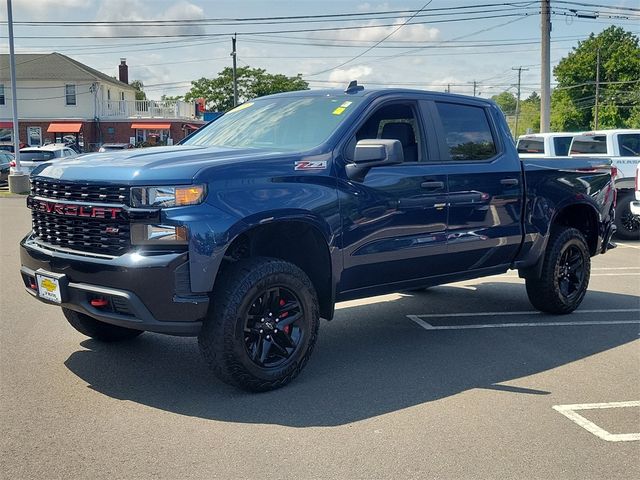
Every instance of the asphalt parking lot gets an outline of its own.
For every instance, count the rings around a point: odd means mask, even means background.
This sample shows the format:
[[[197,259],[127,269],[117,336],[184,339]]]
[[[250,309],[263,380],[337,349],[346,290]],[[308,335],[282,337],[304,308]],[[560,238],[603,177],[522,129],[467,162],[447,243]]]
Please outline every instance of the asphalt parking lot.
[[[302,479],[325,478],[488,478],[627,479],[640,477],[640,242],[622,242],[619,248],[594,259],[590,289],[580,309],[570,316],[555,317],[536,313],[527,301],[524,285],[515,273],[433,288],[418,294],[397,294],[339,304],[335,320],[321,323],[319,342],[307,368],[293,384],[281,390],[259,395],[242,393],[211,377],[193,339],[147,334],[129,342],[105,346],[82,336],[67,324],[58,308],[38,303],[22,290],[19,274],[18,239],[31,228],[24,198],[0,198],[1,287],[0,292],[0,470],[3,478],[219,478]]]

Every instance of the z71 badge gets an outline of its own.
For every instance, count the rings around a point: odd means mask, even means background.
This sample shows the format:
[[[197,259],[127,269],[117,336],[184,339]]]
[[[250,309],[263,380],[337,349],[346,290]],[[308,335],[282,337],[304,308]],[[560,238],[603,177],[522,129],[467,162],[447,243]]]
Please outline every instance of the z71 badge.
[[[327,165],[327,160],[323,161],[296,161],[295,164],[294,170],[298,171],[299,170],[322,170],[326,169]]]

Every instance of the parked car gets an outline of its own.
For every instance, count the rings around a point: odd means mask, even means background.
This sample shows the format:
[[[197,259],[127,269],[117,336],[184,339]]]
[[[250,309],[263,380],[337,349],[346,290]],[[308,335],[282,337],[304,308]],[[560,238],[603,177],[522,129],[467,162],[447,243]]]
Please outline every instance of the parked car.
[[[11,142],[6,142],[2,141],[4,142],[0,142],[0,151],[5,151],[9,152],[14,153],[15,147],[14,149],[14,144]],[[21,143],[19,148],[23,148],[27,146],[26,144],[22,143]]]
[[[635,217],[635,222],[640,222],[640,164],[636,167],[635,184],[635,201],[632,201],[630,207],[631,212]]]
[[[580,305],[588,288],[591,257],[607,251],[613,231],[614,187],[609,159],[519,159],[503,114],[494,102],[473,97],[401,89],[367,90],[352,84],[345,91],[323,90],[290,92],[255,99],[230,111],[177,146],[123,152],[119,155],[89,154],[86,162],[65,161],[42,167],[32,179],[32,190],[26,201],[32,216],[32,230],[21,242],[21,274],[27,292],[39,300],[60,306],[69,323],[82,334],[107,342],[133,338],[144,331],[199,336],[199,345],[213,372],[224,381],[250,391],[265,391],[286,385],[304,369],[316,343],[320,318],[332,319],[336,302],[487,276],[518,269],[533,307],[545,312],[567,315]]]
[[[105,143],[99,148],[98,152],[105,152],[115,150],[122,150],[134,148],[133,144],[127,143]]]
[[[640,222],[631,212],[631,203],[634,199],[634,192],[636,168],[640,161],[640,130],[623,129],[603,130],[587,132],[574,136],[570,148],[570,156],[575,157],[603,157],[611,159],[613,165],[616,169],[616,178],[615,182],[617,193],[616,220],[617,231],[616,235],[622,239],[640,239]]]
[[[519,136],[517,143],[517,150],[521,158],[559,157],[568,156],[571,142],[576,133],[558,132],[548,133],[527,134]]]
[[[10,153],[5,151],[0,151],[0,184],[6,184],[8,181],[8,176],[10,172],[10,163],[14,160],[14,156]]]
[[[24,173],[29,174],[37,167],[46,162],[58,161],[65,158],[69,158],[78,156],[77,152],[70,148],[62,144],[51,144],[39,147],[28,147],[20,150],[19,155],[21,169]],[[11,163],[12,173],[15,169],[16,165],[15,159]]]

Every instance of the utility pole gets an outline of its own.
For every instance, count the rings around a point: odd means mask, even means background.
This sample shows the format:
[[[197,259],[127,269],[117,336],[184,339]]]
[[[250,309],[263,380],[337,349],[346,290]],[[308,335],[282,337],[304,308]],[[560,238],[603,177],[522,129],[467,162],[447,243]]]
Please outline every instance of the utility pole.
[[[233,62],[232,72],[233,80],[233,105],[235,108],[238,104],[237,78],[237,63],[236,56],[237,58],[236,49],[236,33],[232,38],[232,52],[231,54]]]
[[[600,79],[600,47],[597,48],[596,65],[596,71],[595,94],[595,102],[594,123],[594,129],[597,130],[599,125],[599,101]]]
[[[540,129],[541,132],[549,132],[550,128],[550,98],[551,94],[550,89],[550,45],[551,25],[550,16],[551,12],[550,4],[550,0],[541,0],[541,98]]]
[[[474,98],[476,96],[477,86],[477,81],[474,80],[473,83],[473,94]]]
[[[515,119],[514,134],[514,138],[518,138],[518,129],[520,110],[521,86],[521,74],[523,70],[528,70],[528,68],[524,68],[521,66],[517,68],[512,68],[512,70],[517,70],[518,72],[517,94],[516,103]]]
[[[14,172],[10,174],[8,179],[9,187],[9,191],[13,193],[23,193],[29,191],[29,176],[22,172],[19,155],[20,146],[19,135],[19,126],[17,104],[16,68],[14,42],[12,8],[11,0],[7,0],[7,10],[10,58],[10,74],[12,94],[13,132],[12,136],[14,147],[15,164],[16,166]]]
[[[449,93],[450,93],[450,84],[447,84],[447,88],[446,92]]]

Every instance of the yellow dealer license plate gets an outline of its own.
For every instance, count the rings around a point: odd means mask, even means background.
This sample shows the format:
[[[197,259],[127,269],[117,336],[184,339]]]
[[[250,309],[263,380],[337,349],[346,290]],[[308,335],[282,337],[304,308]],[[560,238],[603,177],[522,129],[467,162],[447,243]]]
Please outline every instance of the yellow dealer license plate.
[[[40,298],[53,302],[58,303],[62,303],[62,297],[60,283],[58,278],[51,277],[49,276],[36,273],[37,284],[38,288],[38,294]]]

